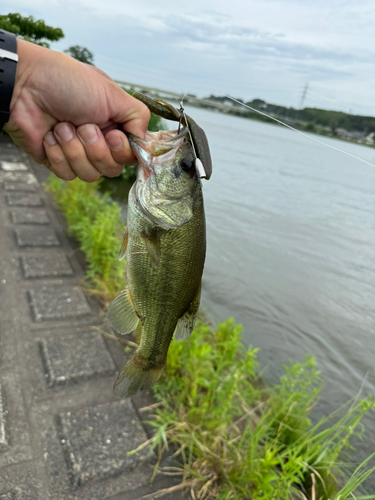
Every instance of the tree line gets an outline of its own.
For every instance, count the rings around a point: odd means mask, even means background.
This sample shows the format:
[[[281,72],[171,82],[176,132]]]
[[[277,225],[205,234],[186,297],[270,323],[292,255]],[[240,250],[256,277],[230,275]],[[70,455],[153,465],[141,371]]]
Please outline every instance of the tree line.
[[[268,103],[261,99],[256,99],[246,102],[240,99],[236,99],[252,107],[268,114],[273,115],[286,121],[301,122],[306,122],[328,128],[333,134],[338,129],[342,128],[350,132],[361,132],[365,134],[369,134],[375,131],[375,117],[359,115],[355,115],[339,111],[335,111],[308,107],[303,109],[299,109]],[[219,97],[211,95],[208,99],[217,102],[225,102],[229,99],[224,96]]]
[[[6,15],[0,15],[0,28],[15,34],[18,37],[22,39],[50,49],[50,42],[55,42],[65,37],[63,31],[59,28],[54,28],[48,25],[42,20],[38,20],[31,16],[25,17],[17,13],[10,13]],[[94,56],[93,53],[86,48],[78,45],[74,45],[63,51],[78,60],[87,64],[93,65]]]

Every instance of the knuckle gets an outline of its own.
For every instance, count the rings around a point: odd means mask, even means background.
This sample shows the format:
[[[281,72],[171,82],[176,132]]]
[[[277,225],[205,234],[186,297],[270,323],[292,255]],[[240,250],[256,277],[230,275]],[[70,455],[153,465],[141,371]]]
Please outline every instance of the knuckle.
[[[144,106],[142,113],[143,113],[143,118],[148,121],[150,120],[151,114],[150,110],[146,107],[148,106]]]
[[[97,164],[102,166],[106,166],[109,163],[107,151],[102,149],[97,149],[99,150],[96,150],[90,155],[92,163]]]
[[[73,170],[69,168],[69,171],[64,172],[64,180],[69,181],[74,180],[77,176],[73,171]]]
[[[84,147],[80,141],[77,136],[68,142],[61,144],[60,145],[62,153],[61,157],[62,156],[66,157],[67,161],[70,163],[76,163],[81,162],[86,160],[86,155]]]
[[[96,181],[100,178],[101,174],[97,171],[93,169],[93,170],[89,172],[85,172],[85,174],[78,174],[79,178],[83,181],[87,182],[88,183],[92,183]]]
[[[122,164],[115,159],[109,152],[105,147],[101,148],[98,148],[90,152],[87,151],[88,157],[92,165],[100,172],[109,177],[113,177],[119,174],[115,173],[122,169]]]
[[[67,148],[65,153],[67,158],[68,158],[69,162],[76,163],[81,162],[84,158],[85,160],[85,156],[83,152],[80,148],[76,147],[71,147],[73,148]]]
[[[65,157],[61,155],[56,155],[55,158],[52,154],[49,158],[50,158],[50,163],[54,166],[60,168],[66,166],[68,166],[68,163]]]
[[[77,177],[75,173],[68,167],[63,169],[59,168],[52,164],[45,164],[46,168],[52,172],[57,177],[65,181],[71,181],[73,180]]]
[[[66,173],[62,174],[57,176],[66,181],[70,181],[74,180],[77,176],[72,172],[68,174]]]
[[[107,177],[113,178],[118,176],[121,174],[123,167],[122,165],[117,164],[117,165],[110,168],[107,168],[104,174]]]

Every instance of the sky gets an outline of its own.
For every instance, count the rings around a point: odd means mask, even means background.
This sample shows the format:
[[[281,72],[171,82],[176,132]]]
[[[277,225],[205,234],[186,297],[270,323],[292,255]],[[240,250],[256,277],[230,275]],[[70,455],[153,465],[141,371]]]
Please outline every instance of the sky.
[[[63,50],[72,45],[83,45],[94,53],[94,64],[115,79],[177,92],[189,92],[199,96],[227,94],[246,100],[260,98],[272,103],[299,108],[304,88],[308,84],[304,107],[316,107],[375,116],[375,0],[252,0],[191,0],[187,2],[160,0],[127,1],[123,0],[2,0],[0,13],[17,12],[25,16],[31,15],[63,30],[65,38],[51,46],[54,50]]]

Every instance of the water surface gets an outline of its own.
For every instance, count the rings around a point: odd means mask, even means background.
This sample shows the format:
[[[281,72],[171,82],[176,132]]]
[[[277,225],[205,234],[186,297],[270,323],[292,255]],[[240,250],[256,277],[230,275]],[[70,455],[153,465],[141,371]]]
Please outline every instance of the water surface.
[[[355,396],[363,384],[363,395],[375,391],[375,169],[334,151],[316,144],[299,135],[281,127],[195,108],[187,110],[205,130],[209,139],[213,162],[213,175],[209,182],[203,180],[207,223],[208,249],[203,281],[203,306],[215,322],[232,316],[244,326],[244,342],[260,348],[259,358],[265,378],[273,383],[282,372],[282,365],[294,361],[302,361],[306,354],[314,354],[327,384],[316,411],[317,415],[326,414]],[[375,149],[322,137],[326,142],[375,163]],[[368,417],[369,434],[362,450],[363,454],[375,450],[374,422]]]

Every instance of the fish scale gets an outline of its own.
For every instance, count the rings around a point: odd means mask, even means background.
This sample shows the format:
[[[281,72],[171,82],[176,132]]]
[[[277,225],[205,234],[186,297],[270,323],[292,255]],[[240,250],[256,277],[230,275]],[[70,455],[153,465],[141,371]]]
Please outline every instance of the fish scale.
[[[126,236],[127,276],[128,287],[109,305],[107,317],[112,327],[120,334],[126,334],[134,330],[140,319],[142,328],[140,345],[121,371],[115,385],[115,393],[121,397],[128,397],[143,389],[150,388],[160,377],[164,369],[170,343],[175,332],[175,338],[186,339],[192,331],[199,304],[201,281],[204,266],[206,245],[205,222],[202,187],[193,167],[194,156],[186,128],[179,134],[175,131],[152,133],[147,132],[145,140],[129,135],[129,142],[138,160],[137,179],[129,194],[127,232]]]

